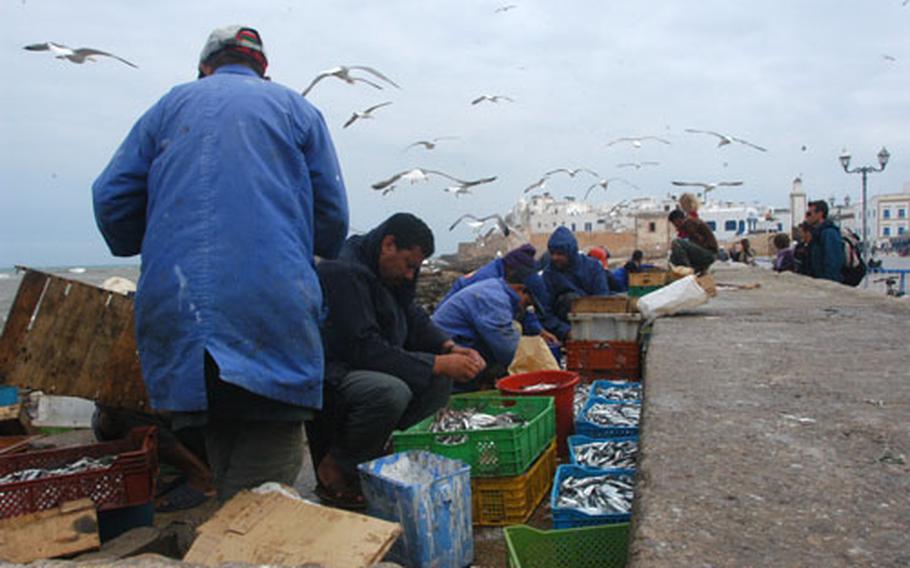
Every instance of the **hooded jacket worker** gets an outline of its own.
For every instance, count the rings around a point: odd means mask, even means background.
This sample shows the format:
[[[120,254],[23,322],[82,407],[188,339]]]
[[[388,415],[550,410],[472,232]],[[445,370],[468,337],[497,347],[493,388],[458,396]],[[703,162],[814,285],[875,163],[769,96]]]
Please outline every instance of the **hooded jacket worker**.
[[[547,287],[550,298],[549,310],[559,319],[559,324],[554,333],[562,340],[568,335],[570,328],[568,321],[568,314],[575,299],[586,296],[601,296],[610,294],[605,272],[600,262],[592,258],[579,253],[577,241],[571,231],[564,227],[558,227],[548,240],[549,262],[543,273],[543,279]]]
[[[294,91],[264,79],[268,61],[259,34],[252,27],[230,26],[212,31],[198,61],[201,79],[174,87],[139,119],[93,186],[96,221],[112,253],[117,256],[141,255],[142,267],[136,298],[136,335],[143,375],[153,409],[174,411],[174,428],[189,425],[205,427],[206,449],[220,500],[269,480],[292,484],[302,464],[302,420],[322,405],[323,353],[319,330],[322,299],[314,266],[314,254],[331,259],[338,254],[348,229],[348,210],[341,170],[321,112]]]
[[[330,504],[353,507],[363,504],[356,473],[356,464],[378,457],[392,432],[415,424],[446,404],[453,380],[465,382],[474,378],[484,367],[484,361],[476,351],[458,346],[432,322],[426,312],[414,302],[416,283],[422,261],[434,253],[434,236],[423,221],[411,214],[398,213],[365,235],[349,237],[338,260],[319,263],[318,270],[329,313],[323,331],[327,358],[326,387],[327,407],[308,431],[319,448],[313,450],[317,471],[317,495]]]
[[[509,280],[512,275],[519,272],[526,275],[523,282],[533,301],[535,311],[525,311],[520,321],[524,335],[542,335],[551,343],[558,341],[551,331],[560,324],[547,308],[549,304],[549,295],[541,276],[537,273],[536,250],[533,245],[526,243],[508,252],[501,258],[497,258],[473,272],[458,278],[441,301],[440,305],[464,288],[492,278],[497,278]]]
[[[439,305],[432,317],[433,322],[449,335],[459,345],[472,348],[478,351],[487,364],[487,369],[475,383],[497,378],[505,375],[518,347],[521,334],[517,323],[522,317],[526,308],[532,300],[524,283],[531,268],[520,270],[510,271],[508,280],[501,278],[489,278],[461,290]],[[471,384],[471,390],[477,390],[478,384]]]

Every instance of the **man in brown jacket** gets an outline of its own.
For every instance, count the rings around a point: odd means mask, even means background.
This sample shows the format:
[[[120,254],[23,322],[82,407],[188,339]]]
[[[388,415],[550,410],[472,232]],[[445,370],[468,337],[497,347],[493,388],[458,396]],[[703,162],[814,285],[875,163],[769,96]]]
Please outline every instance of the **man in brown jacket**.
[[[678,238],[673,240],[671,247],[670,263],[676,266],[688,266],[700,274],[705,272],[716,259],[718,248],[717,242],[710,228],[701,220],[687,216],[682,210],[676,209],[670,213],[669,220],[677,229],[687,235],[687,238]]]

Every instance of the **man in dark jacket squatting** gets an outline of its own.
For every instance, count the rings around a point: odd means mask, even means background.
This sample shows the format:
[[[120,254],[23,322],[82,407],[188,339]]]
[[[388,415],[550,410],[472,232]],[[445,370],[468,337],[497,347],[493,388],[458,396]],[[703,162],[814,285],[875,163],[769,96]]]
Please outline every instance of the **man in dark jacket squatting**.
[[[423,221],[411,214],[397,213],[365,235],[349,237],[337,261],[323,261],[317,268],[328,311],[323,333],[326,352],[325,403],[322,415],[308,431],[315,439],[310,441],[323,446],[324,456],[314,447],[314,463],[318,463],[316,493],[327,504],[349,508],[362,507],[363,497],[357,480],[356,465],[380,456],[393,430],[408,428],[447,404],[453,381],[468,382],[484,369],[485,362],[475,350],[458,346],[432,322],[426,312],[414,302],[417,276],[422,262],[434,253],[434,235]]]

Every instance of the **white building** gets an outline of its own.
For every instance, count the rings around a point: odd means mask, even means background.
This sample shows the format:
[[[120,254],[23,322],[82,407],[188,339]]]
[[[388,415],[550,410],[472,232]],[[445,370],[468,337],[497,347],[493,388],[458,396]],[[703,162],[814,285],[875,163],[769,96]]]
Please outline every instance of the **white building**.
[[[765,218],[759,214],[759,207],[729,202],[708,202],[699,211],[699,216],[711,229],[719,241],[729,241],[758,231],[759,220]]]
[[[876,212],[877,230],[876,237],[881,241],[894,237],[901,237],[910,235],[910,184],[905,184],[904,192],[880,195],[875,198],[876,204]]]

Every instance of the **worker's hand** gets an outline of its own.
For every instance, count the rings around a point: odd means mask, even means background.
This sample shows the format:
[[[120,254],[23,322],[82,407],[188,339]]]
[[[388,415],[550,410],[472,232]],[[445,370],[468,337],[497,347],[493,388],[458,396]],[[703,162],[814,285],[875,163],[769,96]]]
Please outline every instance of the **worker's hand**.
[[[481,358],[479,362],[474,358],[468,355],[461,353],[451,353],[444,355],[437,355],[434,360],[433,373],[437,375],[442,375],[451,378],[457,382],[467,382],[476,377],[485,366],[485,362]]]
[[[545,340],[548,345],[554,345],[559,346],[560,342],[558,338],[552,333],[546,330],[542,330],[539,335]]]
[[[455,345],[451,352],[465,355],[470,357],[473,359],[484,368],[486,367],[486,363],[482,356],[475,350],[471,348],[464,347]]]

